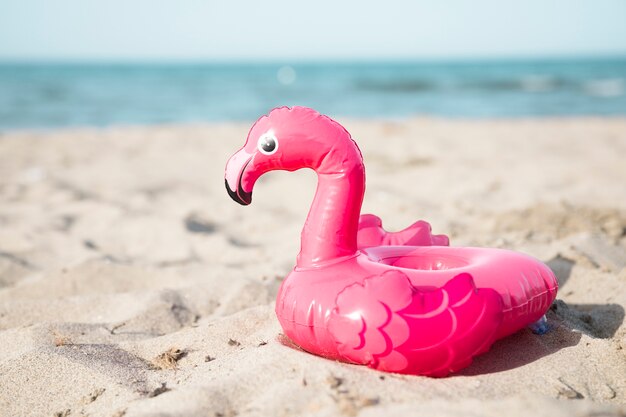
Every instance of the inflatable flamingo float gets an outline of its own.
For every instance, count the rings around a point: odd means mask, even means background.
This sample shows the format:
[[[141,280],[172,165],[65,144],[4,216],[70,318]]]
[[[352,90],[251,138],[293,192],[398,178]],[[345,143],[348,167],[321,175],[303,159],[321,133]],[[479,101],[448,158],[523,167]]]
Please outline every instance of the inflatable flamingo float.
[[[364,167],[360,151],[348,132],[337,122],[311,109],[303,107],[273,109],[254,124],[243,147],[227,163],[225,175],[227,191],[234,200],[243,205],[250,204],[254,184],[261,175],[272,170],[294,170],[310,168],[316,171],[318,178],[317,190],[301,236],[301,249],[294,269],[283,282],[277,296],[276,313],[286,335],[304,350],[332,359],[364,365],[384,371],[434,376],[444,376],[468,366],[473,357],[488,350],[495,341],[534,323],[544,324],[544,315],[557,294],[557,281],[551,270],[537,259],[515,252],[489,248],[449,247],[446,236],[433,236],[427,223],[419,222],[399,233],[386,233],[378,217],[371,215],[359,216],[365,187]]]

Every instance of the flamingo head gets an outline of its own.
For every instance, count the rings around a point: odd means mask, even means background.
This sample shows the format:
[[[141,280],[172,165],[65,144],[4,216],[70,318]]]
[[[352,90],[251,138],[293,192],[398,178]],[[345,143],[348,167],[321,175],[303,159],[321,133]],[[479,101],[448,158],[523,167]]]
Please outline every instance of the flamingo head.
[[[225,185],[228,193],[233,200],[242,205],[250,204],[254,185],[257,179],[266,172],[274,170],[283,170],[292,171],[302,168],[311,168],[319,172],[324,170],[324,166],[329,164],[328,154],[335,154],[346,146],[356,147],[348,132],[338,123],[310,108],[296,106],[292,108],[282,107],[274,109],[255,123],[249,132],[245,145],[228,160],[225,172]]]

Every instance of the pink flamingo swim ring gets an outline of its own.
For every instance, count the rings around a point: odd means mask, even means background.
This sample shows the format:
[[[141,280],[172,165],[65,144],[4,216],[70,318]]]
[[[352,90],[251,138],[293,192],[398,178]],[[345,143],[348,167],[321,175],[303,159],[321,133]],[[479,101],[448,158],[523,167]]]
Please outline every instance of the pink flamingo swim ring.
[[[286,335],[304,350],[332,359],[364,365],[384,371],[434,376],[444,376],[468,366],[473,357],[488,350],[495,341],[530,325],[539,333],[547,329],[544,315],[556,296],[558,280],[546,265],[529,256],[506,250],[465,247],[448,247],[448,237],[431,235],[429,223],[421,221],[398,233],[387,233],[377,216],[369,215],[359,216],[365,189],[365,176],[362,154],[348,132],[337,122],[311,109],[303,107],[281,107],[260,118],[251,128],[244,146],[228,160],[225,175],[226,189],[234,200],[243,205],[250,204],[254,184],[261,175],[272,170],[314,169],[318,177],[317,190],[301,235],[301,248],[295,268],[282,283],[277,297],[276,313]]]

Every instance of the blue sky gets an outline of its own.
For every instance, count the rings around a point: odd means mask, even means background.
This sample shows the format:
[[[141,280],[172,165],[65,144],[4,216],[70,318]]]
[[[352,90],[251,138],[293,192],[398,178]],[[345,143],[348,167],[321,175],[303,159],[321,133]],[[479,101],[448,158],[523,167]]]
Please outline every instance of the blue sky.
[[[490,0],[387,0],[383,1],[331,0],[304,1],[268,0],[247,1],[173,0],[0,0],[0,60],[187,60],[374,59],[443,59],[537,57],[573,55],[626,55],[626,0],[524,0],[520,1]]]

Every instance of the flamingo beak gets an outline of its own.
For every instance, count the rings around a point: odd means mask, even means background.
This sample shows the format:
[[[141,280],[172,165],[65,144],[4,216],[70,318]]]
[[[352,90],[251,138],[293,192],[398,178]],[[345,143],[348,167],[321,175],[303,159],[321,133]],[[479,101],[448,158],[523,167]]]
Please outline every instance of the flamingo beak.
[[[252,155],[242,149],[232,156],[227,163],[225,174],[225,186],[229,196],[236,202],[245,206],[250,204],[252,200],[252,190],[248,191],[244,190],[244,176],[246,173],[246,169],[252,160]]]

